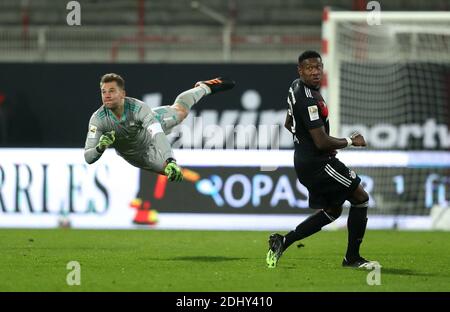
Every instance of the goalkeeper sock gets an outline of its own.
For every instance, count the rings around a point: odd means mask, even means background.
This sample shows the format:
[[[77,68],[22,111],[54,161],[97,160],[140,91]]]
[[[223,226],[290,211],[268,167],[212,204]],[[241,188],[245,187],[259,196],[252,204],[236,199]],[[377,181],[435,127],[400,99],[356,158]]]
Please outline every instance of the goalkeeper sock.
[[[174,103],[178,103],[182,105],[183,105],[189,112],[192,107],[195,104],[203,97],[211,92],[209,88],[207,86],[200,84],[202,85],[200,85],[196,87],[185,91],[178,95]]]
[[[346,255],[346,259],[350,261],[360,258],[359,250],[364,236],[367,223],[367,216],[368,202],[357,205],[352,205],[350,209],[348,218],[347,222],[348,232],[348,245]]]
[[[325,210],[320,210],[320,211],[310,216],[300,224],[296,227],[295,231],[292,231],[285,235],[284,245],[284,249],[287,249],[290,245],[296,241],[300,240],[307,237],[320,231],[322,227],[330,223],[336,219],[323,211]]]

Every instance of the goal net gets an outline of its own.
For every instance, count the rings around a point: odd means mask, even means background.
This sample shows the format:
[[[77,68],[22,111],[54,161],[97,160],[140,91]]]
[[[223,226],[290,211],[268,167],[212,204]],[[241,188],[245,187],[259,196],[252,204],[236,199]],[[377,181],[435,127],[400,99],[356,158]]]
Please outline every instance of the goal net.
[[[332,135],[344,137],[355,131],[362,133],[368,143],[367,153],[352,153],[354,158],[363,157],[357,160],[358,167],[353,167],[364,179],[365,186],[370,189],[371,201],[369,212],[373,214],[398,216],[405,215],[428,216],[433,205],[447,205],[450,200],[450,137],[449,133],[450,115],[450,12],[381,12],[377,22],[371,12],[332,12],[325,8],[323,30],[323,52],[326,80],[324,93],[329,106]],[[378,160],[383,157],[382,165]]]

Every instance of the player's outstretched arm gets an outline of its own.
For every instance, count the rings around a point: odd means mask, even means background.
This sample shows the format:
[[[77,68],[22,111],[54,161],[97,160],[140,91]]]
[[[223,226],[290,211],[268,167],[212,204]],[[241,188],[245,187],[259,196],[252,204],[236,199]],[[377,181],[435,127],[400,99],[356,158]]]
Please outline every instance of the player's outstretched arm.
[[[360,133],[355,133],[351,136],[347,138],[337,138],[330,136],[325,132],[325,128],[322,126],[317,128],[311,129],[309,131],[317,148],[322,151],[332,151],[338,149],[340,149],[351,146],[367,146],[364,138]]]

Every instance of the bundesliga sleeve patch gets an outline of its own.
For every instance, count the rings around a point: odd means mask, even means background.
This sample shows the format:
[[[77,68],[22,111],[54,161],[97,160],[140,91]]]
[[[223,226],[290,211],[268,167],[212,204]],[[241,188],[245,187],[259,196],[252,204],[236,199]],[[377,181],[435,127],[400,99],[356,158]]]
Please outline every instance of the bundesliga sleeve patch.
[[[96,133],[97,129],[97,127],[93,125],[90,125],[89,129],[88,138],[95,138]]]
[[[317,105],[312,105],[314,106],[308,106],[308,110],[310,119],[311,121],[318,120],[319,118],[319,113]]]

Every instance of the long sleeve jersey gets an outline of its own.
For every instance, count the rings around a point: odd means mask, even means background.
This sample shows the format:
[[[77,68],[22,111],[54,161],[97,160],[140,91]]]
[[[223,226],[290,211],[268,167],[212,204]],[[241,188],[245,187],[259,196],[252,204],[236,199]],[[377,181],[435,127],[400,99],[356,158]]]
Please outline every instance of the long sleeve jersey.
[[[100,107],[90,118],[87,136],[85,144],[85,152],[84,154],[86,162],[91,164],[99,159],[102,154],[97,151],[96,147],[102,134],[115,130],[115,140],[112,146],[121,157],[131,164],[139,168],[153,170],[154,166],[150,163],[152,158],[148,156],[152,149],[161,155],[158,159],[166,160],[174,156],[169,143],[161,127],[160,123],[152,109],[143,102],[126,96],[124,104],[124,112],[119,121],[110,109],[104,106]]]

